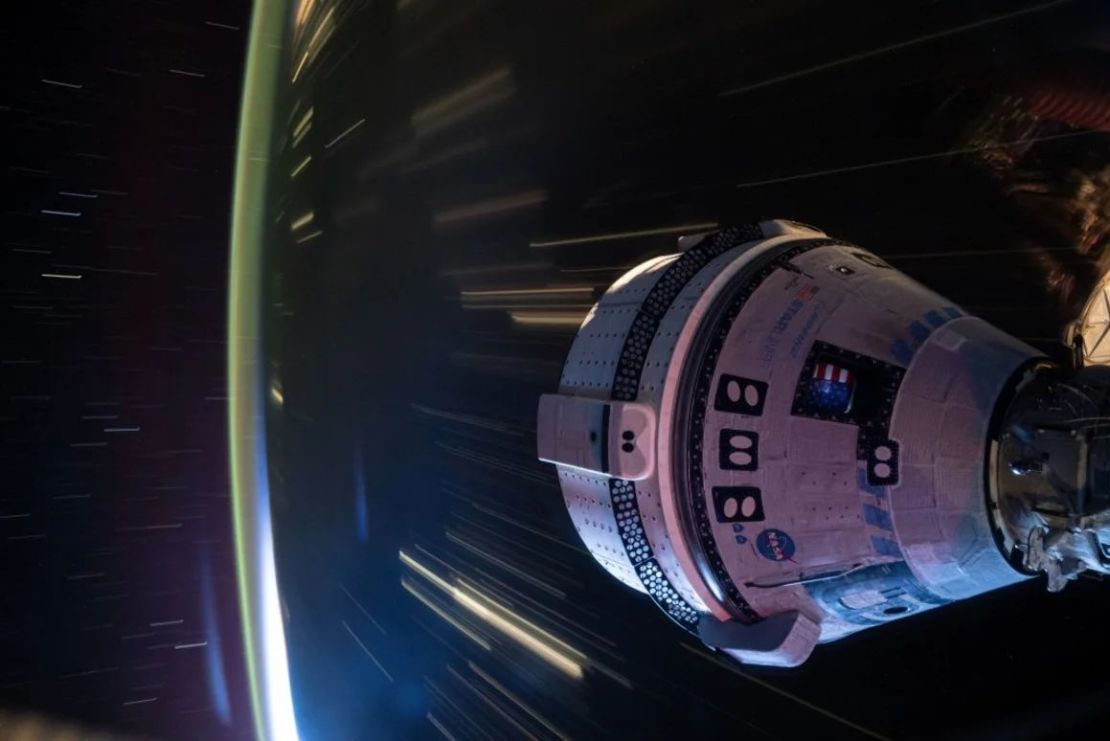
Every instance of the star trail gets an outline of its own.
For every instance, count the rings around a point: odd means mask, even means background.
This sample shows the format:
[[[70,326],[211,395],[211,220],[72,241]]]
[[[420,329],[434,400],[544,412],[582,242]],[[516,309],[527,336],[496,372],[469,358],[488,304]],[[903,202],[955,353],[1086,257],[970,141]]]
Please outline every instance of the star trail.
[[[252,734],[239,646],[225,435],[224,308],[232,156],[248,3],[48,2],[29,5],[2,32],[7,85],[0,110],[6,140],[3,254],[0,287],[4,332],[0,405],[5,476],[0,513],[4,592],[0,621],[0,700],[7,711],[34,711],[95,729],[163,738],[247,738]]]

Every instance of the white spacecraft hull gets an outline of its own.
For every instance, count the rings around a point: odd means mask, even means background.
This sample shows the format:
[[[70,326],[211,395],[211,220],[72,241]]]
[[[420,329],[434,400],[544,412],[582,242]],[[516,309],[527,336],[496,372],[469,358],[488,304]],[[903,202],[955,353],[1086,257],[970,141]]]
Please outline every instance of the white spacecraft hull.
[[[957,308],[861,248],[830,239],[813,227],[773,220],[740,229],[682,239],[683,252],[644,263],[616,281],[587,316],[568,355],[558,393],[540,400],[539,457],[555,463],[569,512],[584,543],[603,567],[627,585],[648,594],[680,625],[742,661],[790,667],[806,660],[814,645],[1029,578],[1000,551],[989,513],[989,438],[1002,402],[1023,370],[1039,361],[1039,352]]]

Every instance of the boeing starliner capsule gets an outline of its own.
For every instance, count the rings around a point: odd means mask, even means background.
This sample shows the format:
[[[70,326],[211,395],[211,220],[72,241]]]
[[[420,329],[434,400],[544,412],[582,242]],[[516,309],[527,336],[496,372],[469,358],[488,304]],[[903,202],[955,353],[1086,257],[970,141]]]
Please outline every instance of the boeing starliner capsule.
[[[618,580],[646,594],[678,625],[742,662],[790,667],[803,663],[816,645],[1043,574],[1053,591],[1085,570],[1110,573],[1110,375],[1105,367],[1065,368],[922,286],[869,252],[794,221],[769,221],[679,239],[680,253],[646,261],[616,281],[587,315],[569,352],[557,394],[541,397],[538,418],[538,455],[556,466],[565,502],[578,533],[597,561]]]

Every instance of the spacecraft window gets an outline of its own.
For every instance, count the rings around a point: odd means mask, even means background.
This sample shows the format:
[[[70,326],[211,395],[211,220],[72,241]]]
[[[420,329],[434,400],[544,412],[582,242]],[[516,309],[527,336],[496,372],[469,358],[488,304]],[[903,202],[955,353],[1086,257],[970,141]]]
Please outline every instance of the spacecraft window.
[[[840,414],[847,414],[851,410],[856,384],[854,373],[843,364],[837,364],[828,360],[821,360],[815,367],[810,382],[810,394],[817,407],[823,410]]]
[[[817,342],[799,377],[792,414],[799,416],[840,422],[869,427],[877,425],[885,428],[893,402],[893,397],[904,371],[896,366],[824,343]],[[887,461],[893,458],[893,449],[887,448]]]

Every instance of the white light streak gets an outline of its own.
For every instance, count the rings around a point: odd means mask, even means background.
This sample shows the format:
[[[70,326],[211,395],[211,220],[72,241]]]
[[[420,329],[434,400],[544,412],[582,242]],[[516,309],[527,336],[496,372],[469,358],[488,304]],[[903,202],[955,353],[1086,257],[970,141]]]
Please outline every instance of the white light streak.
[[[40,81],[46,84],[62,87],[73,89],[83,89],[83,85],[81,84],[70,83],[43,78]]]
[[[307,155],[292,171],[290,177],[295,178],[304,170],[311,161],[311,155]]]
[[[586,316],[586,312],[549,312],[545,313],[528,311],[512,311],[508,314],[515,325],[523,327],[556,328],[574,328],[579,327]]]
[[[434,585],[451,596],[459,605],[500,632],[572,678],[580,679],[584,676],[583,666],[578,659],[581,655],[571,647],[549,633],[522,617],[513,613],[484,596],[473,587],[465,584],[461,587],[453,585],[401,550],[398,557],[407,566],[430,581]],[[405,588],[415,594],[410,587]]]
[[[523,192],[506,196],[497,197],[439,211],[433,214],[433,221],[437,224],[446,224],[499,214],[525,207],[534,207],[546,201],[547,195],[545,190],[538,189],[531,191]]]
[[[619,240],[648,236],[711,230],[719,227],[715,221],[674,226],[653,228],[646,229],[553,240],[530,242],[529,246],[535,248],[560,246]]]
[[[300,120],[294,128],[293,133],[295,138],[301,136],[303,133],[311,123],[314,113],[314,107],[309,107]]]
[[[571,649],[553,636],[518,616],[510,613],[486,600],[479,601],[479,594],[471,590],[464,591],[456,588],[453,595],[460,604],[491,625],[572,678],[580,680],[583,676],[583,669],[580,663],[567,656],[566,652]]]
[[[297,26],[302,25],[308,17],[314,5],[314,0],[303,0],[303,1],[298,8],[295,22]]]
[[[295,83],[308,60],[308,52],[305,52],[302,56],[297,66],[292,77],[292,81]]]
[[[356,643],[391,683],[395,681],[385,668],[344,620],[340,620],[341,624]]]
[[[314,222],[314,211],[309,211],[296,219],[291,224],[291,230],[296,230]]]
[[[365,118],[363,118],[353,124],[325,145],[325,149],[329,149],[332,147],[344,138],[353,132],[365,123]]]
[[[419,589],[406,579],[402,578],[401,583],[403,588],[442,619],[464,635],[486,650],[491,650],[491,646],[487,641],[434,602]]]

